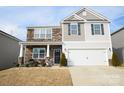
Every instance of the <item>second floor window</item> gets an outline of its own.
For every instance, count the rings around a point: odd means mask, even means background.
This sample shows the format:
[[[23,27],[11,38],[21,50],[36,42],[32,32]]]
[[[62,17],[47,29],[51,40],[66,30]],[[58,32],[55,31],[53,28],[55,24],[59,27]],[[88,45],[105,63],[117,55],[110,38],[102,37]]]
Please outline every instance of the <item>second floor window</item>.
[[[51,30],[53,29],[46,29],[46,37],[47,39],[51,39],[52,37],[52,31]]]
[[[78,35],[78,24],[76,23],[71,23],[70,26],[70,34],[73,35]]]
[[[52,39],[52,29],[50,28],[37,28],[36,30],[35,28],[34,35],[34,39]]]
[[[45,39],[45,32],[46,34],[45,28],[43,28],[39,30],[39,38],[41,39]]]
[[[104,35],[104,31],[103,24],[91,24],[92,31],[92,35]]]

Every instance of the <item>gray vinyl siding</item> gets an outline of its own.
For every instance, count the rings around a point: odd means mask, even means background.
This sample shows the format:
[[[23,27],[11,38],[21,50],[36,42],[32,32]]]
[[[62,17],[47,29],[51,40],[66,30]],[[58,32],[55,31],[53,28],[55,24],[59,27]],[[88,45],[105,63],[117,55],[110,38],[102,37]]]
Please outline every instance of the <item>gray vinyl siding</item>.
[[[19,47],[20,49],[19,45],[19,41],[15,40],[4,35],[0,34],[0,71],[2,69],[11,68],[9,67],[13,67],[16,65],[13,63],[17,63],[19,52]]]
[[[112,44],[114,48],[120,48],[124,47],[124,28],[123,30],[116,33],[112,35]]]
[[[124,62],[124,28],[123,30],[116,33],[111,36],[112,37],[112,41],[113,51],[116,52],[121,62]]]
[[[64,41],[84,41],[85,39],[84,26],[84,24],[80,24],[80,35],[69,35],[68,32],[68,24],[63,24],[63,35],[64,33],[63,37]]]
[[[86,16],[84,16],[83,17],[82,12],[78,12],[80,13],[76,13],[81,17],[82,17],[87,20],[99,20],[101,19],[92,14],[88,12],[86,12]]]

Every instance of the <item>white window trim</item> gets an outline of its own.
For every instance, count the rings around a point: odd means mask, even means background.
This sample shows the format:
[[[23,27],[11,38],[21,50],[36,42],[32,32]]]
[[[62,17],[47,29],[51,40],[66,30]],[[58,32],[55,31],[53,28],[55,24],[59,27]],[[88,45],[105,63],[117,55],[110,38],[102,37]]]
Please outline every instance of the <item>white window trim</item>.
[[[70,35],[78,35],[78,23],[70,23]],[[77,34],[72,34],[71,27],[71,25],[77,25]]]
[[[34,33],[33,36],[34,34],[33,38],[35,39],[38,39],[39,37],[39,29],[37,28],[38,29],[34,29]],[[38,37],[35,36],[36,31],[37,31]]]
[[[47,31],[46,29],[47,29],[46,27],[45,30],[45,39],[52,39],[52,28],[49,28],[51,31],[51,38],[48,38],[46,37],[47,33],[46,35]]]
[[[52,39],[52,28],[50,28],[48,29],[51,29],[51,38],[48,38],[46,37],[47,33],[46,35],[47,31],[48,28],[45,28],[44,27],[45,31],[45,38],[42,38],[40,37],[41,31],[42,28],[36,28],[34,31],[34,37],[33,35],[34,39]],[[38,31],[38,37],[35,37],[35,31]]]
[[[93,24],[93,27],[94,35],[102,35],[102,31],[101,24],[100,23],[97,23]],[[100,25],[100,34],[95,34],[95,29],[94,31],[95,27],[94,25]]]
[[[38,38],[40,39],[46,39],[46,29],[45,32],[44,35],[45,33],[45,38],[42,37],[42,38],[41,37],[41,31],[42,27],[39,31],[39,37]]]
[[[39,49],[43,49],[45,51],[44,54],[44,58],[40,58],[40,53],[38,53],[38,58],[34,58],[33,54],[34,55],[33,51],[32,54],[32,59],[44,59],[46,54],[46,52],[45,48],[37,48]],[[34,49],[34,48],[33,47],[33,49]]]

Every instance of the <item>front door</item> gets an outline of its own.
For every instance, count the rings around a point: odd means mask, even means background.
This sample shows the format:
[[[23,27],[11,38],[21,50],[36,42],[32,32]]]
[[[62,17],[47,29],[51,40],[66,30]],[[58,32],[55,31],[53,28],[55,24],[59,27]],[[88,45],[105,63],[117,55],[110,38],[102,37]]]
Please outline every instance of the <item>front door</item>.
[[[58,64],[60,63],[60,59],[61,49],[55,49],[54,52],[54,61],[57,65]]]

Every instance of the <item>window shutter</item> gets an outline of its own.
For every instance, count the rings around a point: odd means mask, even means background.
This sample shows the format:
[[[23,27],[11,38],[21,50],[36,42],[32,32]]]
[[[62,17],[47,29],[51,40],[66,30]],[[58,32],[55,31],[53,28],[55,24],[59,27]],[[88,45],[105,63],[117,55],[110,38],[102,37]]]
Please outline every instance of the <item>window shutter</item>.
[[[70,22],[68,25],[68,35],[70,35]]]
[[[80,23],[78,23],[78,35],[81,35],[81,32],[80,29],[81,31],[80,27]]]
[[[104,35],[104,28],[102,23],[101,26],[102,35]]]
[[[91,27],[92,35],[94,35],[93,23],[92,25],[91,23]]]

